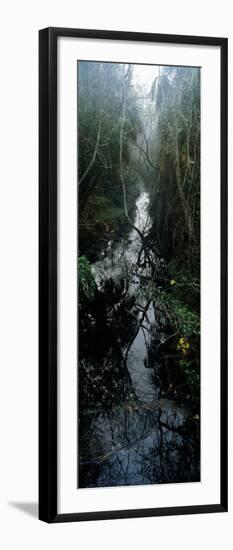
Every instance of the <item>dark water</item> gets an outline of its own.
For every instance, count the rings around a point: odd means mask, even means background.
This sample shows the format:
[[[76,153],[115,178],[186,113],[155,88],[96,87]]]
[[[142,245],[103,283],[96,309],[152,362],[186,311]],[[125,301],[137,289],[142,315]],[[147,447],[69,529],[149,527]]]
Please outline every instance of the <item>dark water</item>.
[[[157,322],[155,305],[150,298],[150,287],[142,282],[150,278],[149,268],[146,261],[138,262],[141,248],[141,238],[133,228],[127,237],[116,242],[112,239],[102,257],[92,267],[100,293],[94,328],[90,325],[80,336],[83,343],[81,347],[79,371],[79,464],[78,471],[79,487],[98,487],[199,481],[199,441],[194,422],[190,417],[190,411],[164,396],[154,369],[149,368],[149,353],[152,337],[156,336]],[[142,191],[136,203],[135,225],[146,235],[150,225],[148,213],[149,198],[147,193]],[[165,336],[160,333],[160,340]]]

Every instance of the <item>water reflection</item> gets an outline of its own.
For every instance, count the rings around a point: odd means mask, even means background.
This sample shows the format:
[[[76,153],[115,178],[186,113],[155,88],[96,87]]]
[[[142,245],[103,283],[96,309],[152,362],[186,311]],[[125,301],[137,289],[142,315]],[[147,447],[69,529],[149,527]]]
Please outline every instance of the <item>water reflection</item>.
[[[80,487],[99,487],[119,485],[128,485],[192,481],[199,481],[198,463],[193,444],[193,437],[184,429],[185,419],[185,411],[174,409],[171,403],[167,402],[163,403],[158,401],[154,408],[137,405],[133,399],[122,406],[115,406],[111,411],[105,410],[98,413],[93,413],[93,418],[87,431],[80,461]]]
[[[199,481],[199,441],[198,424],[190,415],[184,407],[178,406],[175,400],[166,399],[162,396],[161,385],[155,375],[155,370],[149,368],[152,342],[155,337],[157,324],[155,306],[148,290],[147,279],[152,277],[149,263],[143,256],[142,243],[139,235],[133,228],[127,239],[110,242],[101,259],[93,265],[98,288],[94,303],[90,310],[87,306],[80,314],[79,387],[79,487],[98,487],[195,481]],[[148,193],[142,192],[137,202],[135,224],[145,236],[150,226],[150,220],[148,214]]]

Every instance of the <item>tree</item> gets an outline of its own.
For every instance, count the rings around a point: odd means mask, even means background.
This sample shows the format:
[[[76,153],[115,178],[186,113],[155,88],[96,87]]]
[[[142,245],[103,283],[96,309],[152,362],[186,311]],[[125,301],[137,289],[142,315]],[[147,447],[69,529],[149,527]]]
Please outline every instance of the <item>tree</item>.
[[[174,255],[178,258],[183,257],[183,263],[192,270],[196,262],[196,273],[199,269],[200,203],[200,89],[199,69],[176,67],[164,68],[154,83],[153,92],[158,118],[157,138],[158,142],[157,149],[157,163],[159,167],[159,173],[155,176],[151,212],[154,223],[154,229],[159,238],[163,251],[168,258]]]

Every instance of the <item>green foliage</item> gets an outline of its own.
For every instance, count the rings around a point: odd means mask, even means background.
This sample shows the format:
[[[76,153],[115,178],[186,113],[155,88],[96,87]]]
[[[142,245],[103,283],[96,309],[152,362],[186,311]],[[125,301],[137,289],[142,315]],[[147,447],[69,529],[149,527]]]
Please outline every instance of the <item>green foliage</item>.
[[[193,312],[185,305],[178,302],[173,302],[174,312],[177,317],[180,328],[180,332],[186,336],[184,337],[189,337],[193,335],[200,335],[200,320],[199,315]]]
[[[197,404],[199,403],[200,393],[200,372],[199,363],[194,360],[187,360],[181,359],[179,362],[179,366],[180,366],[184,381],[184,385],[183,387],[186,393],[188,392],[192,400],[196,400]],[[199,418],[198,414],[196,419],[200,419]]]
[[[101,221],[106,224],[111,224],[111,226],[118,225],[124,218],[124,212],[123,208],[116,206],[113,201],[109,198],[105,196],[94,195],[89,198],[89,211],[92,211],[94,219]]]
[[[181,336],[185,338],[189,338],[193,336],[200,336],[200,316],[186,305],[177,299],[171,294],[163,292],[160,294],[162,302],[166,307],[169,311],[169,312],[173,327]]]
[[[199,369],[195,368],[194,363],[191,361],[186,361],[182,359],[179,363],[181,368],[185,374],[187,382],[190,386],[194,386],[199,387],[199,379],[200,381]]]
[[[177,292],[177,282],[170,289],[166,291],[162,289],[159,294],[159,301],[163,309],[168,320],[170,329],[175,336],[172,340],[171,346],[173,361],[180,372],[180,383],[181,387],[180,391],[184,398],[188,395],[198,407],[199,398],[200,376],[200,316],[190,307],[175,296]]]
[[[94,298],[95,290],[96,286],[94,277],[91,268],[91,266],[86,256],[81,256],[78,261],[78,269],[79,291],[79,297],[81,302],[85,300],[91,300]]]

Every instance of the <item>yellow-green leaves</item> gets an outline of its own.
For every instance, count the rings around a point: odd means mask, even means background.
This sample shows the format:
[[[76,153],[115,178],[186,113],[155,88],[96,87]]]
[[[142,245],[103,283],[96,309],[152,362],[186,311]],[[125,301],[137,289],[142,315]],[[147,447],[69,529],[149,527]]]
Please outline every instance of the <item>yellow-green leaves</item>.
[[[181,352],[185,355],[187,354],[190,348],[190,345],[186,337],[181,337],[178,342],[176,349]]]

